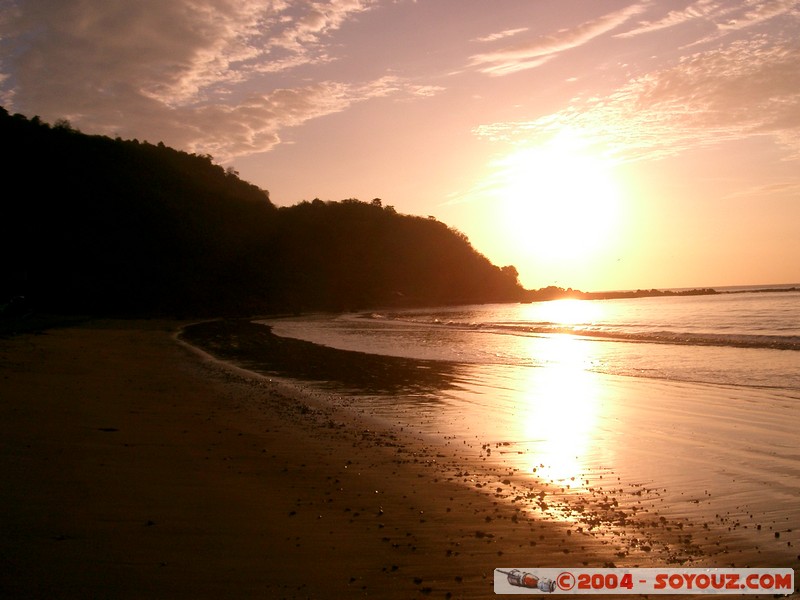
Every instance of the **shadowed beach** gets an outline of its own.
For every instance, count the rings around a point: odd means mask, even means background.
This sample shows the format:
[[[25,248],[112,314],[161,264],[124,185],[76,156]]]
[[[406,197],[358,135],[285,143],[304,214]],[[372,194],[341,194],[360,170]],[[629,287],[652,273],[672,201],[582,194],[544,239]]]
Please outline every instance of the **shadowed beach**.
[[[454,450],[431,446],[427,440],[387,426],[329,402],[324,393],[307,391],[218,361],[175,338],[179,323],[107,321],[0,340],[0,472],[5,483],[0,494],[2,514],[2,570],[0,596],[18,598],[57,598],[382,597],[481,598],[493,595],[493,569],[500,566],[644,566],[663,563],[664,556],[632,547],[621,556],[607,540],[558,521],[535,518],[511,497],[513,474],[474,468]],[[454,478],[453,465],[462,465]]]
[[[492,571],[497,564],[603,565],[604,549],[592,540],[567,536],[564,526],[518,519],[516,510],[480,492],[440,478],[433,450],[326,407],[324,402],[263,378],[216,362],[176,342],[173,323],[104,323],[0,340],[2,415],[2,557],[1,596],[17,598],[106,598],[337,597],[372,595],[383,597],[484,597],[492,593]]]

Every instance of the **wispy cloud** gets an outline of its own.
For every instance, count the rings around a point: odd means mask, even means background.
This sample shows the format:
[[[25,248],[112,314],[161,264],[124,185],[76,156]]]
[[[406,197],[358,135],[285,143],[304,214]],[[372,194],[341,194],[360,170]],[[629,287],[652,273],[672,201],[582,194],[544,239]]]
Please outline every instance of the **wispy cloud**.
[[[242,151],[267,149],[278,141],[279,129],[343,109],[355,102],[388,92],[387,79],[361,84],[338,84],[329,82],[257,93],[253,89],[279,87],[264,79],[264,75],[332,61],[326,38],[356,15],[372,8],[377,0],[298,1],[294,0],[136,0],[84,0],[78,3],[59,0],[13,1],[0,20],[0,101],[13,110],[38,114],[49,120],[67,116],[79,127],[140,137],[146,135],[185,147],[230,156]]]
[[[299,126],[310,120],[344,111],[358,103],[404,91],[395,78],[387,77],[364,84],[351,84],[329,81],[318,82],[302,87],[284,88],[265,93],[252,93],[234,103],[214,102],[197,105],[170,107],[151,99],[139,96],[129,98],[123,116],[111,106],[101,103],[85,107],[86,111],[81,123],[87,130],[113,136],[136,137],[154,142],[158,140],[187,151],[213,155],[217,160],[225,162],[242,155],[268,151],[281,142],[280,133],[286,129]],[[124,124],[129,121],[134,125],[130,129]]]
[[[494,33],[484,36],[478,38],[477,37],[475,41],[483,43],[492,42],[502,39],[515,36],[521,33],[528,32],[528,27],[522,28],[510,29],[499,32]]]
[[[792,195],[796,196],[800,191],[800,181],[784,181],[762,185],[758,185],[740,189],[724,197],[724,199],[747,198],[756,198],[761,199],[769,197]]]
[[[743,12],[740,16],[734,17],[727,22],[719,24],[720,30],[738,30],[758,24],[778,16],[792,13],[796,15],[800,14],[800,9],[796,0],[775,0],[757,1],[751,0],[744,3]]]
[[[471,56],[471,66],[478,68],[481,72],[492,75],[505,75],[540,66],[564,51],[578,47],[596,38],[617,28],[634,16],[641,13],[644,8],[644,4],[635,4],[619,11],[611,13],[568,29],[563,29],[553,34],[530,41]]]
[[[698,0],[683,9],[670,11],[664,16],[658,19],[640,22],[634,29],[617,34],[617,37],[634,37],[678,26],[693,21],[704,21],[712,28],[715,34],[700,41],[706,42],[732,31],[738,31],[784,14],[797,13],[798,5],[797,0],[735,0],[731,1],[709,0]]]
[[[319,82],[302,88],[280,89],[268,94],[253,94],[232,106],[220,103],[187,109],[185,113],[178,112],[173,118],[174,127],[172,133],[175,138],[183,137],[180,145],[190,150],[208,152],[223,161],[239,155],[267,151],[280,142],[279,131],[298,126],[310,120],[342,111],[357,103],[395,93],[399,89],[395,78],[388,77],[363,85],[356,85],[333,82]],[[182,133],[182,124],[187,122],[195,124],[190,132]]]
[[[720,11],[720,2],[717,0],[699,0],[680,10],[669,11],[667,15],[659,19],[640,22],[637,27],[631,30],[617,34],[616,37],[632,37],[649,33],[677,26],[690,21],[707,18],[712,15]]]
[[[722,141],[766,134],[787,149],[787,157],[800,158],[800,50],[800,42],[795,38],[779,40],[765,36],[731,43],[725,48],[696,53],[681,60],[677,65],[634,79],[610,95],[586,100],[576,100],[565,110],[526,122],[496,123],[479,127],[474,131],[478,136],[521,143],[535,143],[549,138],[566,128],[578,131],[595,146],[596,150],[621,161],[654,159],[677,154],[694,147],[714,145]]]

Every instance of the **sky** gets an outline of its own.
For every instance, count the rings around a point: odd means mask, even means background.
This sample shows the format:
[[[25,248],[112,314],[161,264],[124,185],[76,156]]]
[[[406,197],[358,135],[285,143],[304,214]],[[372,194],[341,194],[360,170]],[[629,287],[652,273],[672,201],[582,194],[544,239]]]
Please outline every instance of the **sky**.
[[[185,0],[0,0],[0,102],[8,111],[53,122],[63,118],[85,133],[135,138],[205,155],[269,192],[275,205],[292,205],[304,200],[379,199],[402,213],[434,217],[467,235],[474,247],[498,266],[514,265],[528,289],[554,285],[586,290],[693,287],[800,282],[800,1],[773,0]]]

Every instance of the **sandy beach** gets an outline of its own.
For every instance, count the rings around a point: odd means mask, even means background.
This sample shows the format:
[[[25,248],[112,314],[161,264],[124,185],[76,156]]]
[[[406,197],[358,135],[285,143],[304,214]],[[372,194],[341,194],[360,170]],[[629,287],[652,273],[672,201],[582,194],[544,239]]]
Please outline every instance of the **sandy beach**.
[[[300,395],[285,385],[220,364],[175,341],[176,323],[105,322],[0,340],[0,444],[2,559],[0,596],[18,598],[73,598],[416,597],[485,597],[492,594],[492,570],[501,564],[603,566],[607,552],[590,537],[569,536],[565,526],[519,519],[513,506],[493,501],[491,495],[440,478],[432,451],[357,421],[353,416],[326,409],[322,400]]]
[[[488,468],[477,474],[458,455],[329,403],[325,397],[218,361],[175,338],[181,323],[103,321],[0,340],[0,520],[0,598],[288,598],[377,597],[483,598],[493,596],[493,569],[505,566],[557,567],[648,566],[664,561],[649,550],[630,546],[623,553],[606,539],[557,520],[537,518],[514,501],[513,475]]]

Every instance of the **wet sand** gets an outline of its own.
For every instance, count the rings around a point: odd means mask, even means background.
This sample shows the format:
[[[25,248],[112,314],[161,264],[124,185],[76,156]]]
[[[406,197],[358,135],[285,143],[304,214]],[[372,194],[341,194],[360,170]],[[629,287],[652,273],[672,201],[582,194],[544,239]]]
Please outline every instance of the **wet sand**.
[[[491,593],[493,567],[507,564],[603,565],[602,549],[590,540],[569,540],[564,527],[517,520],[515,510],[476,491],[439,478],[432,453],[346,415],[325,409],[323,400],[303,396],[282,385],[217,363],[176,342],[170,323],[101,323],[0,340],[1,449],[2,597],[114,598],[357,597],[484,597]]]
[[[396,431],[412,432],[441,455],[436,464],[442,478],[485,490],[534,520],[570,523],[572,533],[586,533],[613,550],[613,560],[625,564],[642,559],[676,567],[796,567],[800,562],[800,532],[795,431],[791,397],[779,398],[767,390],[663,381],[649,378],[613,376],[574,368],[506,369],[440,361],[429,361],[338,350],[271,334],[268,326],[240,320],[208,322],[188,327],[182,335],[219,356],[265,374],[281,373],[312,382],[315,389],[333,389],[350,395],[328,398],[329,402],[379,417]],[[564,339],[548,348],[551,353],[565,352]],[[570,345],[565,350],[578,357],[581,350]]]
[[[376,597],[491,598],[494,567],[647,566],[667,563],[663,555],[633,544],[624,549],[570,522],[538,517],[535,509],[546,511],[547,496],[515,485],[516,474],[465,459],[455,446],[434,446],[424,437],[398,430],[330,402],[330,397],[219,362],[176,339],[177,322],[99,322],[0,340],[0,564],[0,597],[21,598],[237,598]]]

